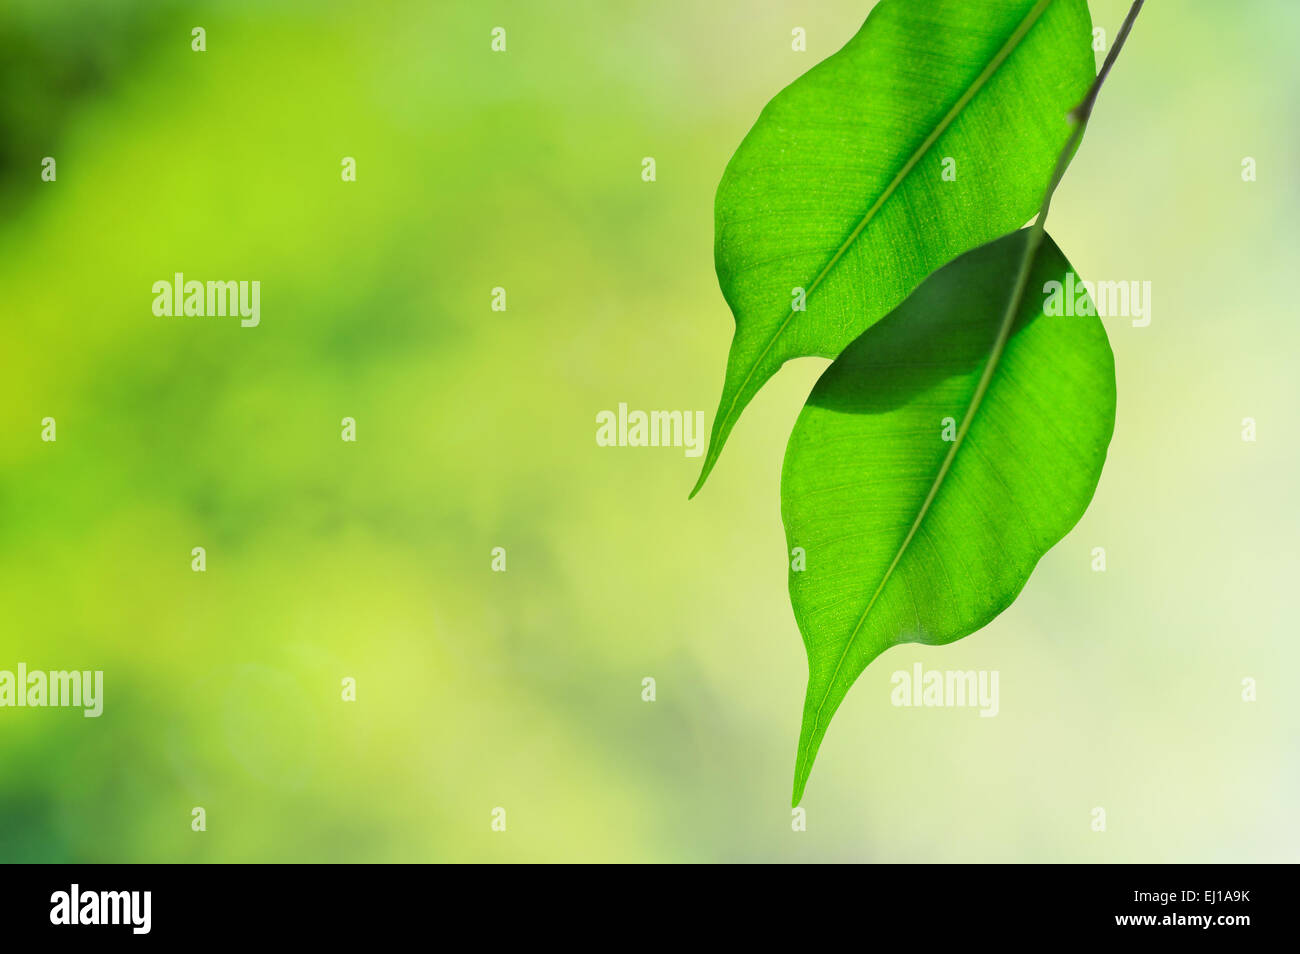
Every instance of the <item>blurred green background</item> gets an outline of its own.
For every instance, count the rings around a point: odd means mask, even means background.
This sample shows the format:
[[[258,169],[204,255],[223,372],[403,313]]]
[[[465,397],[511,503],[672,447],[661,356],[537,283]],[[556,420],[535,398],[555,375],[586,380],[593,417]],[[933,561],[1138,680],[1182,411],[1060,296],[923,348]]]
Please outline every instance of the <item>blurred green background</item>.
[[[777,484],[786,437],[822,361],[790,364],[746,412],[705,491],[686,503],[699,463],[676,449],[597,448],[594,414],[612,407],[714,410],[733,324],[712,272],[712,195],[727,159],[772,94],[854,35],[870,2],[120,2],[7,0],[0,24],[0,668],[104,669],[105,713],[97,720],[59,709],[0,709],[0,861],[862,860],[881,861],[1295,861],[1300,847],[1300,643],[1296,639],[1296,297],[1300,5],[1284,0],[1148,4],[1053,207],[1050,231],[1085,278],[1153,282],[1152,325],[1107,320],[1120,383],[1117,431],[1095,501],[1079,527],[1042,561],[1019,601],[984,631],[948,647],[899,646],[869,667],[835,719],[804,798],[809,830],[793,833],[788,803],[807,664],[788,602]],[[151,284],[178,271],[198,279],[260,279],[262,324],[153,317]],[[999,670],[1002,712],[891,707],[889,674],[919,661],[929,668]],[[1093,20],[1113,38],[1128,3],[1092,0]],[[492,27],[507,28],[507,53],[489,52]],[[358,182],[340,181],[341,157],[357,158]],[[207,547],[207,573],[190,571],[193,546]],[[492,287],[508,288],[508,311],[489,309]],[[494,546],[508,549],[508,572],[490,572]],[[1242,157],[1258,159],[1258,182],[1241,181]],[[43,417],[57,418],[57,443],[39,440]],[[1106,547],[1108,572],[1091,572],[1092,547]],[[342,417],[357,419],[357,443],[340,441]],[[207,832],[191,832],[191,807],[207,809]],[[207,53],[190,51],[193,26],[207,29]],[[57,182],[39,181],[45,155],[57,158]],[[342,677],[357,679],[358,701],[340,701]],[[641,181],[642,157],[656,157],[658,181]],[[791,51],[792,28],[807,29],[808,52]],[[1241,441],[1242,418],[1257,419],[1258,442]],[[1258,679],[1258,702],[1241,701],[1244,677]],[[641,701],[643,677],[657,679],[657,702]],[[507,809],[507,832],[490,829],[495,806]],[[1090,829],[1095,806],[1107,811],[1107,832]]]

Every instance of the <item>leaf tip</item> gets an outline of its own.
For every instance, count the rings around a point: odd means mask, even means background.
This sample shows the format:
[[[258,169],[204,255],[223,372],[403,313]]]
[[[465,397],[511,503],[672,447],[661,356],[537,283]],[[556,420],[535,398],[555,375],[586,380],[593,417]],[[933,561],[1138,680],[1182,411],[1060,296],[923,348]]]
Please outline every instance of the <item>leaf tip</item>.
[[[820,703],[817,710],[812,709],[813,687],[810,681],[808,692],[809,697],[801,727],[796,757],[792,802],[792,807],[797,807],[802,799],[826,729],[826,724],[820,717]]]
[[[801,739],[801,744],[797,753],[792,796],[792,808],[798,807],[804,794],[810,773],[812,755],[803,747]]]
[[[809,772],[802,754],[797,761],[796,765],[791,804],[793,809],[798,807],[802,799],[806,788]]]
[[[693,488],[688,495],[688,500],[692,499],[700,492],[712,470],[717,458],[717,454],[716,441],[711,441],[701,471]]]

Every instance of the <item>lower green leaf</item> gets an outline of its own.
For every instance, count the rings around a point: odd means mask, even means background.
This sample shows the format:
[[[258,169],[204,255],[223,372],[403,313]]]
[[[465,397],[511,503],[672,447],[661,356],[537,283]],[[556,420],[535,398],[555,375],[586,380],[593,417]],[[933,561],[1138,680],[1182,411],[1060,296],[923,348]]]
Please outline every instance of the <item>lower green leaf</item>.
[[[809,659],[809,678],[796,764],[793,803],[798,804],[828,723],[859,674],[885,649],[902,642],[942,644],[964,637],[990,622],[1016,598],[1039,559],[1077,523],[1095,492],[1113,429],[1116,397],[1113,357],[1102,323],[1095,317],[1055,317],[1043,313],[1055,281],[1065,285],[1071,266],[1046,235],[1031,266],[1027,288],[1000,352],[995,346],[1023,261],[1029,231],[1023,229],[958,257],[926,279],[906,301],[851,343],[819,379],[796,423],[785,456],[781,493],[788,548],[803,548],[804,558],[790,574],[790,595]]]

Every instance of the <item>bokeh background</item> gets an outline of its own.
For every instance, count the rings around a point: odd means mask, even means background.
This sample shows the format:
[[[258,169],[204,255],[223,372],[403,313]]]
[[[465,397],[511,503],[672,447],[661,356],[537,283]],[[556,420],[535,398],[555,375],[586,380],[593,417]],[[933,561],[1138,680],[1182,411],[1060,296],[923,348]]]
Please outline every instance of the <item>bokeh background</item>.
[[[1152,325],[1107,321],[1118,368],[1118,426],[1098,492],[1082,523],[1042,561],[1018,602],[984,631],[948,647],[898,646],[870,666],[836,717],[808,786],[808,831],[792,832],[789,796],[807,664],[788,602],[777,489],[785,438],[823,361],[790,364],[745,413],[705,491],[686,502],[699,462],[676,449],[597,448],[594,414],[614,407],[714,410],[733,323],[712,274],[712,196],[724,165],[766,100],[856,33],[870,2],[627,0],[620,2],[129,2],[5,0],[0,34],[0,668],[104,669],[106,711],[0,709],[0,861],[1295,861],[1300,853],[1300,644],[1296,637],[1297,314],[1300,5],[1284,0],[1154,2],[1144,10],[1052,210],[1051,232],[1084,277],[1153,282]],[[153,317],[151,283],[178,271],[199,279],[260,279],[262,324]],[[1002,713],[891,707],[889,675],[919,660],[928,668],[999,670]],[[1126,0],[1091,0],[1094,21],[1114,37]],[[508,52],[489,52],[491,27],[507,27]],[[341,157],[357,157],[358,182],[340,182]],[[490,311],[490,289],[507,287],[508,311]],[[207,547],[207,573],[190,571],[193,546]],[[358,680],[358,702],[340,701],[342,677]],[[207,29],[207,53],[191,52],[191,27]],[[507,548],[508,572],[490,572],[494,546]],[[641,157],[657,158],[658,181],[641,181]],[[39,440],[44,416],[57,418],[57,443]],[[357,443],[340,441],[342,417],[357,419]],[[191,832],[191,807],[207,809],[207,832]],[[45,155],[57,158],[57,182],[39,181]],[[1106,547],[1108,571],[1091,571],[1092,547]],[[1258,182],[1241,181],[1244,156],[1257,158]],[[808,52],[791,51],[793,27],[807,29]],[[1242,418],[1258,421],[1258,442],[1241,441]],[[1244,677],[1258,680],[1258,702],[1241,701]],[[657,679],[657,702],[641,701],[643,677]],[[507,809],[507,832],[490,831],[495,806]],[[1095,806],[1107,811],[1107,832],[1090,829]]]

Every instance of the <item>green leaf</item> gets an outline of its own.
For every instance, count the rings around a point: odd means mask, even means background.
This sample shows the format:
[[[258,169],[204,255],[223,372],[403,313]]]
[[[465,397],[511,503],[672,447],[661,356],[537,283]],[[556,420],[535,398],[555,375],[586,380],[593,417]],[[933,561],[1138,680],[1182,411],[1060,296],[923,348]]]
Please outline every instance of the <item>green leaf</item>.
[[[719,405],[695,495],[704,483],[741,411],[785,361],[802,356],[834,357],[854,338],[901,302],[922,279],[957,255],[1020,227],[1032,218],[1070,130],[1065,114],[1081,100],[1095,74],[1090,17],[1085,0],[881,0],[850,43],[794,82],[769,102],[727,166],[718,189],[715,208],[715,263],[721,288],[737,322]],[[806,290],[806,310],[794,310],[795,288]],[[943,179],[946,158],[954,160],[955,181]]]
[[[946,644],[980,629],[1014,601],[1039,559],[1080,519],[1097,485],[1113,429],[1116,394],[1112,352],[1099,318],[1044,315],[1047,282],[1067,284],[1070,265],[1045,234],[1028,274],[1021,273],[1030,230],[1016,232],[959,257],[925,281],[901,306],[851,343],[819,379],[797,421],[788,445],[782,475],[782,514],[789,548],[803,547],[807,569],[789,573],[791,600],[809,658],[809,679],[795,771],[794,803],[799,801],[829,721],[861,671],[886,648],[904,642]]]

